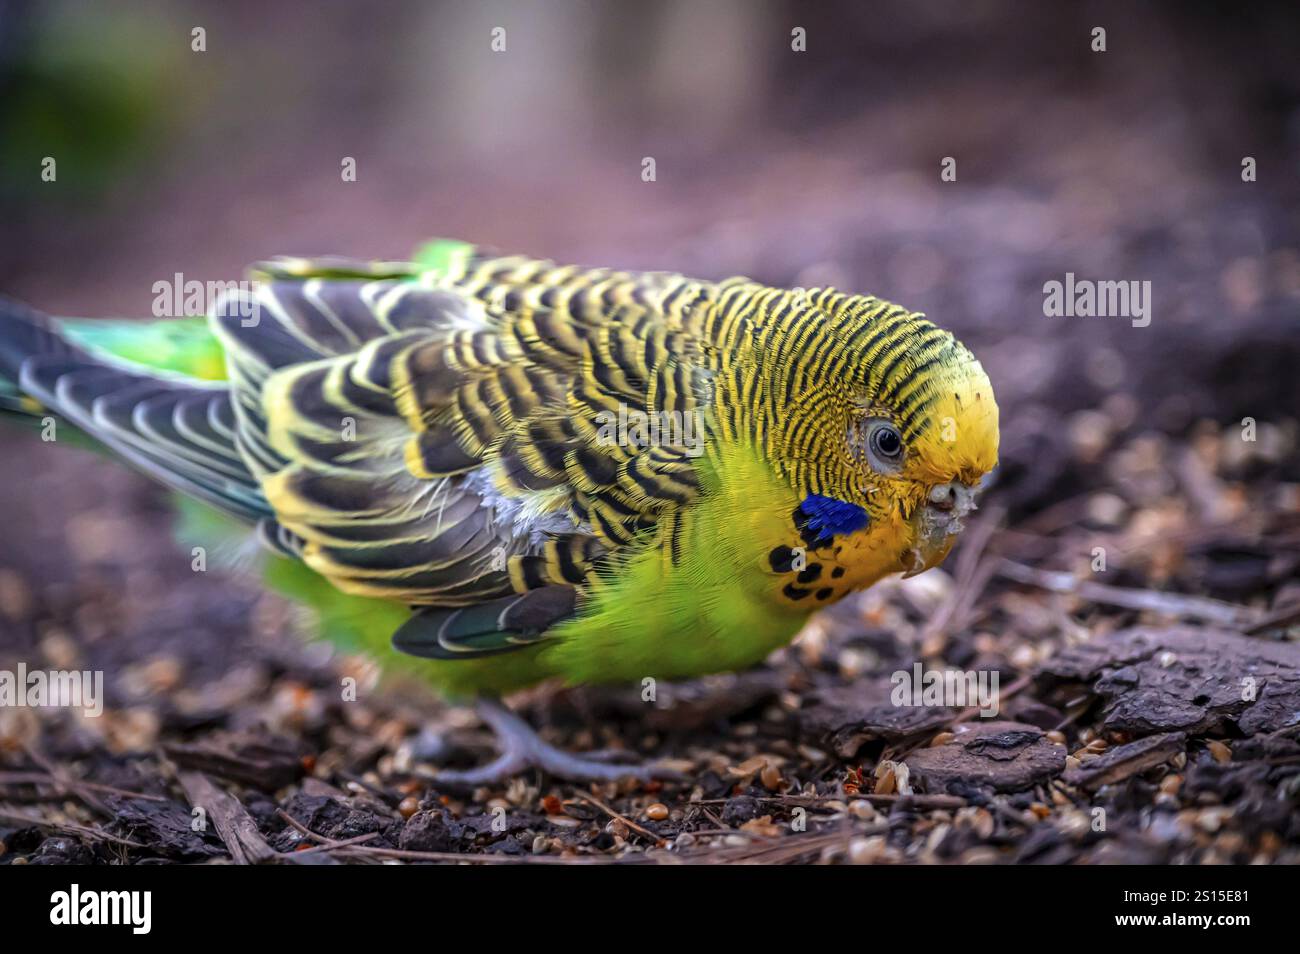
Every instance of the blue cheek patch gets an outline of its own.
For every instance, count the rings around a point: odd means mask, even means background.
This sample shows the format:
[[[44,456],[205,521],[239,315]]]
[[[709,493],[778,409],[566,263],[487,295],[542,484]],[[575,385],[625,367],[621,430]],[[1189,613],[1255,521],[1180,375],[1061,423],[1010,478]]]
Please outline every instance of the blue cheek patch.
[[[866,528],[870,522],[866,510],[855,504],[811,493],[794,512],[795,526],[809,545],[816,546],[829,542],[833,537],[850,534]]]

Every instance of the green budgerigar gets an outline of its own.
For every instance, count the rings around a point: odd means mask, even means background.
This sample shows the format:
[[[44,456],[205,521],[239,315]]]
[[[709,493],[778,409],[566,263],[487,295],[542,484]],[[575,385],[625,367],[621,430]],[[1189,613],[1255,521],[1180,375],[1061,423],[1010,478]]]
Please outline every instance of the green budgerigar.
[[[578,780],[654,774],[653,766],[612,765],[555,750],[496,699],[551,677],[569,684],[682,678],[751,666],[792,639],[810,614],[892,573],[919,573],[944,559],[998,454],[998,411],[987,375],[968,350],[925,318],[884,300],[826,289],[785,290],[738,278],[712,283],[679,275],[561,267],[549,261],[492,255],[464,243],[437,242],[400,264],[284,258],[259,267],[201,317],[135,322],[52,319],[12,302],[0,302],[0,408],[56,415],[185,497],[188,533],[258,535],[267,583],[316,609],[325,637],[424,675],[448,698],[472,701],[500,738],[501,756],[488,765],[443,776],[464,784],[496,781],[529,766]]]

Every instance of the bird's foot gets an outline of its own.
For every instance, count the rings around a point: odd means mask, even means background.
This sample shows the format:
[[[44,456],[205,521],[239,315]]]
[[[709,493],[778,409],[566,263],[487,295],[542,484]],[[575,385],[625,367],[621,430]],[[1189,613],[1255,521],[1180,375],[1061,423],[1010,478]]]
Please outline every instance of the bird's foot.
[[[469,787],[498,784],[530,769],[539,769],[553,776],[574,782],[607,782],[629,777],[645,781],[678,777],[673,771],[652,765],[636,765],[609,763],[600,759],[610,753],[591,753],[586,757],[571,754],[545,742],[528,723],[499,702],[485,699],[476,702],[475,711],[499,739],[500,753],[497,758],[480,767],[466,770],[438,770],[436,780],[441,783]]]

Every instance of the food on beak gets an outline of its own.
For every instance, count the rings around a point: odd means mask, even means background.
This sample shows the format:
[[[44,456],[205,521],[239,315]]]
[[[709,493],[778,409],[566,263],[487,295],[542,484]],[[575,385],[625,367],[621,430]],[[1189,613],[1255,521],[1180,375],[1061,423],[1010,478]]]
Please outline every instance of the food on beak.
[[[914,546],[901,555],[900,562],[904,569],[904,578],[914,576],[939,564],[947,554],[963,528],[962,519],[977,508],[975,500],[976,489],[957,480],[931,487],[924,506],[918,508],[912,519],[916,534]]]

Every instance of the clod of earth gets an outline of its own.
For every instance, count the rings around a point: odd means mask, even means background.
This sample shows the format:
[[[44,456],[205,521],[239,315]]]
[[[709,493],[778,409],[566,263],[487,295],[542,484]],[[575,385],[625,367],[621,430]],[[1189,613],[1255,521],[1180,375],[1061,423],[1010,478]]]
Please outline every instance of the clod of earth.
[[[893,685],[887,676],[860,680],[847,686],[831,687],[817,691],[811,698],[812,704],[800,710],[798,717],[801,731],[810,741],[829,745],[839,757],[851,760],[865,743],[875,740],[896,742],[933,731],[947,724],[958,714],[952,708],[928,706],[900,707],[891,700]]]
[[[980,723],[967,723],[955,727],[953,740],[942,745],[917,750],[906,757],[912,785],[920,792],[941,793],[950,791],[952,786],[990,789],[995,792],[1020,792],[1056,777],[1065,769],[1066,750],[1064,746],[1050,742],[1041,728],[1023,723],[999,721]]]
[[[1143,736],[1152,733],[1182,731],[1194,735],[1252,735],[1274,732],[1300,723],[1300,645],[1267,641],[1224,630],[1180,627],[1164,629],[1138,628],[1119,631],[1063,651],[1040,667],[1038,677],[1045,684],[1085,685],[1103,701],[1103,729]]]

